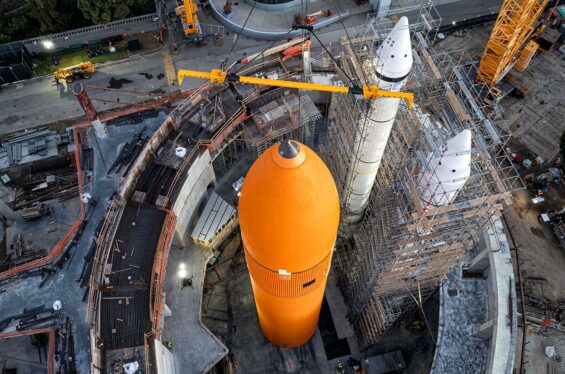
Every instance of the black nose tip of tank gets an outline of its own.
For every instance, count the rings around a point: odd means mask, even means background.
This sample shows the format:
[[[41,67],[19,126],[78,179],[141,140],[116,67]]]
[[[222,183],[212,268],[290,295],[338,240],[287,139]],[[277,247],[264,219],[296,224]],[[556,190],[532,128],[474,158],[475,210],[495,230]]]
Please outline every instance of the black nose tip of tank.
[[[283,158],[291,159],[295,157],[299,154],[300,150],[300,146],[295,142],[288,139],[286,139],[281,142],[278,148],[278,152],[280,156],[285,157]]]

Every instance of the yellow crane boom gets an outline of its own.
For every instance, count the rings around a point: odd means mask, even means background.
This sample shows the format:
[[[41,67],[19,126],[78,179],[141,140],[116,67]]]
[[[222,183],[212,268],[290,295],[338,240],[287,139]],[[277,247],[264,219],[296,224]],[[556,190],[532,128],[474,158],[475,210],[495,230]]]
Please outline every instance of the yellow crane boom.
[[[478,73],[476,78],[477,82],[483,82],[491,88],[497,85],[512,67],[514,60],[521,48],[534,30],[534,23],[537,19],[547,4],[548,0],[504,0],[497,19],[492,31],[481,59]]]
[[[250,84],[270,86],[290,88],[337,93],[349,93],[362,95],[367,99],[374,99],[380,97],[396,98],[406,100],[410,109],[412,108],[413,100],[413,94],[404,92],[394,92],[380,89],[375,85],[351,86],[353,87],[312,83],[260,78],[255,77],[241,76],[234,74],[228,74],[224,71],[218,69],[214,69],[210,72],[186,70],[178,70],[178,81],[180,86],[185,77],[207,79],[212,83],[237,82],[246,84]]]
[[[183,5],[179,6],[175,9],[176,14],[180,17],[183,27],[183,31],[186,37],[192,34],[196,34],[201,32],[199,23],[198,18],[198,9],[196,4],[194,0],[184,0]]]

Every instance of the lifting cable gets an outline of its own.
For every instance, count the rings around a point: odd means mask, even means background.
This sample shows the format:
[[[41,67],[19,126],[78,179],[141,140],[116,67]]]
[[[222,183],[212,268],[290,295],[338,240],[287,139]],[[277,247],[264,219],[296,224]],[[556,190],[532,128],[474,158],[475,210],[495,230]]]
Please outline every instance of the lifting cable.
[[[275,39],[272,43],[265,48],[263,50],[261,53],[257,54],[250,60],[245,65],[249,65],[259,57],[264,57],[264,53],[271,48],[281,40],[279,39]],[[291,27],[280,39],[284,39],[289,33],[293,31]],[[235,74],[238,74],[239,72],[243,67],[241,67],[236,70]],[[229,73],[229,68],[225,73]]]
[[[314,27],[311,25],[298,25],[294,24],[282,37],[283,38],[287,36],[291,31],[301,29],[303,30],[303,38],[306,37],[306,31],[313,35],[318,42],[351,84],[353,86],[357,87],[353,80],[341,66],[341,65],[318,37],[314,31]],[[228,56],[225,60],[225,67],[227,65],[236,45],[239,40],[239,36],[245,27],[249,19],[255,8],[257,1],[254,1],[253,6],[240,30],[236,35],[236,39],[229,52]],[[335,1],[333,0],[340,22],[348,40],[351,46],[351,40],[342,19],[340,11]],[[270,45],[263,49],[261,53],[252,58],[247,64],[249,64],[260,56],[264,56],[264,52],[273,47],[279,40],[274,40]],[[307,13],[307,3],[305,6],[303,0],[301,0],[302,8]],[[363,71],[363,77],[366,81],[365,73]],[[237,74],[241,68],[239,68],[235,74]],[[229,69],[227,69],[225,73],[229,73]],[[355,55],[356,59],[357,55]]]
[[[345,71],[341,66],[341,65],[326,47],[324,43],[320,40],[314,31],[314,27],[311,25],[293,25],[293,29],[303,29],[309,31],[309,33],[313,35],[318,42],[333,61],[336,65],[350,82],[352,86],[358,87],[357,86],[352,79]]]
[[[423,301],[419,282],[417,283],[418,287],[418,299],[417,299],[408,287],[405,281],[405,284],[404,284],[410,295],[413,299],[422,315],[426,327],[433,342],[435,347],[437,343],[429,325],[427,318],[423,309]]]
[[[298,122],[301,123],[302,105],[302,95],[300,91],[301,90],[297,90],[298,96]],[[304,3],[304,0],[301,0],[301,9],[304,13],[304,14],[301,19],[305,19],[308,15],[307,10],[308,2]],[[302,74],[302,81],[306,83],[306,77],[304,69],[304,62],[301,64],[303,65]],[[303,51],[303,43],[301,43],[301,49],[302,51],[301,56],[302,60],[304,58]],[[302,32],[303,39],[303,41],[306,35],[306,31],[304,28]],[[305,143],[305,139],[304,138],[300,140]]]
[[[349,44],[351,46],[354,56],[358,63],[360,61],[355,50],[354,50],[352,42],[346,27],[344,23],[343,18],[340,11],[338,6],[337,5],[336,0],[333,0],[334,7],[335,7],[341,24],[344,31]],[[368,83],[366,75],[364,69],[361,69],[362,74],[366,84],[367,83]]]
[[[226,66],[229,61],[229,59],[237,44],[240,35],[244,29],[248,21],[254,10],[257,3],[257,1],[254,1],[253,5],[246,19],[239,32],[237,34],[236,32],[236,37],[227,57],[224,62]]]

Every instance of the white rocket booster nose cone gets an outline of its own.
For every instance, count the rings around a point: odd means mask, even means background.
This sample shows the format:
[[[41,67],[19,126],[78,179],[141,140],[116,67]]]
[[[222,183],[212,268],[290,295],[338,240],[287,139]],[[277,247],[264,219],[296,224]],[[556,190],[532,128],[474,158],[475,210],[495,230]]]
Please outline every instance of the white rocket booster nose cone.
[[[459,191],[463,188],[471,173],[471,160],[472,132],[466,128],[448,141],[441,149],[439,154],[430,154],[428,158],[429,163],[426,170],[420,175],[419,184],[422,194],[422,199],[427,203],[437,206],[445,205],[453,201]]]
[[[395,80],[399,80],[407,76],[410,71],[413,61],[409,25],[407,17],[401,17],[384,40],[380,47],[378,48],[374,62],[374,64],[377,74],[380,78],[385,80],[390,79]]]

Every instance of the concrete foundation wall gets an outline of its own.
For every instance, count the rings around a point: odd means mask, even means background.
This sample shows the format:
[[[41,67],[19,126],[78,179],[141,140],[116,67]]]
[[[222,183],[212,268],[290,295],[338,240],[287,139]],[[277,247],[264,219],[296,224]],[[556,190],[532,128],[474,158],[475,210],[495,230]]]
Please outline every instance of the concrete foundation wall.
[[[487,373],[512,373],[516,344],[517,320],[515,285],[510,249],[500,218],[495,217],[485,236],[486,242],[486,249],[490,250],[489,257],[490,261],[489,288],[489,318],[493,318],[494,322],[491,340],[491,348],[489,352],[487,364]]]
[[[259,30],[248,27],[242,28],[242,26],[229,19],[214,1],[210,1],[209,4],[215,16],[224,26],[233,31],[244,35],[251,38],[266,40],[278,40],[288,38],[293,38],[302,35],[302,30],[296,30],[289,32],[286,30],[275,31],[277,30]],[[343,19],[348,17],[350,13],[347,11],[342,11],[339,15],[335,15],[330,17],[327,17],[320,21],[315,23],[313,27],[317,30]]]
[[[91,374],[101,374],[103,366],[102,354],[99,348],[95,345],[96,340],[96,336],[94,332],[94,329],[90,329],[90,338],[91,360]]]
[[[176,374],[176,372],[174,360],[173,353],[166,348],[159,340],[154,340],[154,345],[156,364],[157,374]]]
[[[441,285],[441,296],[437,345],[431,373],[466,373],[511,374],[513,369],[517,332],[517,318],[515,285],[510,248],[500,218],[493,215],[490,224],[486,226],[484,236],[475,249],[480,252],[473,258],[469,252],[466,257]],[[482,276],[469,278],[462,277],[461,268],[472,268],[471,264],[482,264],[483,259],[489,259]]]
[[[174,129],[174,121],[169,116],[163,123],[144,147],[140,154],[135,161],[126,179],[122,184],[119,192],[123,199],[127,201],[133,193],[140,176],[163,143],[164,141]]]
[[[190,237],[192,226],[195,221],[193,218],[194,214],[198,208],[207,197],[208,191],[208,186],[215,185],[215,175],[213,170],[209,151],[205,149],[195,160],[187,172],[187,175],[183,178],[184,182],[173,207],[173,211],[177,217],[176,230],[184,245],[191,240]]]

